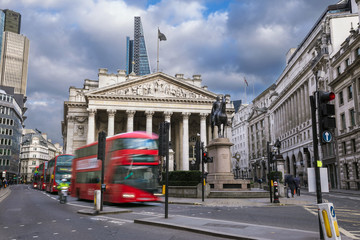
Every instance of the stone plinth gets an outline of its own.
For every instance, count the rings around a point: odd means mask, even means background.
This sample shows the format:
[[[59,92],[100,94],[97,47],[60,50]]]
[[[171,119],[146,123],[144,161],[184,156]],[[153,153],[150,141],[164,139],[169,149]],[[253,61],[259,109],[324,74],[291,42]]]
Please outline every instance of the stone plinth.
[[[216,138],[210,142],[210,143],[207,147],[209,157],[213,157],[213,163],[209,163],[209,173],[207,177],[207,181],[210,186],[210,191],[222,191],[220,190],[228,191],[232,191],[247,190],[250,186],[250,180],[235,179],[232,172],[231,163],[231,155],[230,148],[233,144],[229,140],[228,138]]]

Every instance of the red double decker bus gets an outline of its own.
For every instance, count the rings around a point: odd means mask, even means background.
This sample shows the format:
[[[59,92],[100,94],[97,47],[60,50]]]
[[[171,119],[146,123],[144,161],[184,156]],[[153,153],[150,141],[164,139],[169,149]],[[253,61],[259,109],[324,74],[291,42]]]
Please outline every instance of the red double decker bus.
[[[45,190],[46,182],[45,184],[45,180],[46,172],[48,163],[46,160],[44,163],[40,164],[39,168],[38,169],[38,184],[37,188],[41,190]]]
[[[33,188],[38,188],[39,177],[38,172],[39,166],[37,166],[32,170],[32,174],[31,178],[33,183]]]
[[[150,135],[144,132],[130,132],[111,136],[106,139],[106,152],[104,174],[104,182],[106,185],[106,190],[103,197],[104,201],[112,203],[140,202],[159,201],[158,197],[154,195],[158,190],[158,167],[159,163],[157,141],[157,134]],[[72,167],[72,183],[71,181],[72,196],[82,199],[93,200],[94,196],[94,190],[100,190],[101,172],[102,161],[97,159],[98,142],[93,143],[80,148],[75,151],[75,156]]]
[[[48,162],[48,166],[46,172],[45,180],[46,190],[48,192],[53,193],[58,191],[57,186],[61,181],[63,179],[67,179],[67,181],[70,185],[71,178],[71,174],[72,170],[71,168],[73,159],[74,159],[74,155],[66,154],[62,154],[64,155],[60,155],[56,156]]]

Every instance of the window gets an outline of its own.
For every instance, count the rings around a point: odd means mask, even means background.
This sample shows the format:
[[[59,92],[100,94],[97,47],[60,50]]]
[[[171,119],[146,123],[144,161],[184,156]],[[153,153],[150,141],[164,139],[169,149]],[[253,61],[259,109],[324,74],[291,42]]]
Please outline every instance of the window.
[[[360,47],[356,49],[356,52],[357,56],[360,56]]]
[[[352,85],[351,84],[348,88],[348,100],[351,100],[353,97]]]
[[[349,111],[350,117],[350,126],[355,126],[355,114],[354,109],[350,109]]]
[[[343,151],[343,155],[346,155],[347,154],[346,147],[346,142],[343,142],[342,145]]]
[[[352,149],[353,153],[355,153],[357,149],[356,148],[356,140],[354,139],[351,140]]]
[[[345,61],[346,66],[347,68],[350,64],[350,59],[348,57]]]
[[[338,75],[342,74],[341,73],[341,67],[339,66],[338,65],[337,70]]]
[[[341,92],[343,91],[339,92],[339,105],[342,105],[344,102],[343,96],[343,92]]]
[[[346,125],[345,114],[343,113],[342,112],[340,116],[341,120],[341,128],[342,130],[346,129]]]

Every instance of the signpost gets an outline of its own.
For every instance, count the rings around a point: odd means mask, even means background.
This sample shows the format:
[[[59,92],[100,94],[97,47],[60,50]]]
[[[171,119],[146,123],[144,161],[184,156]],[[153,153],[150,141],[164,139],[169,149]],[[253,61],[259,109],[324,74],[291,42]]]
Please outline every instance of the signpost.
[[[324,131],[322,135],[323,140],[324,142],[329,143],[331,142],[333,138],[331,132],[327,131]]]

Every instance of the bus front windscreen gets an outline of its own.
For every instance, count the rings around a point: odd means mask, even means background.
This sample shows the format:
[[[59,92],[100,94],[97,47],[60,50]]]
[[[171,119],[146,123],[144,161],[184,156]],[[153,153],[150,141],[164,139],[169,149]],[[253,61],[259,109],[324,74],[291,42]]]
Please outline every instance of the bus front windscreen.
[[[59,166],[57,166],[56,169],[55,180],[57,181],[61,181],[63,179],[67,179],[69,182],[71,178],[71,173],[72,169],[71,167]]]

